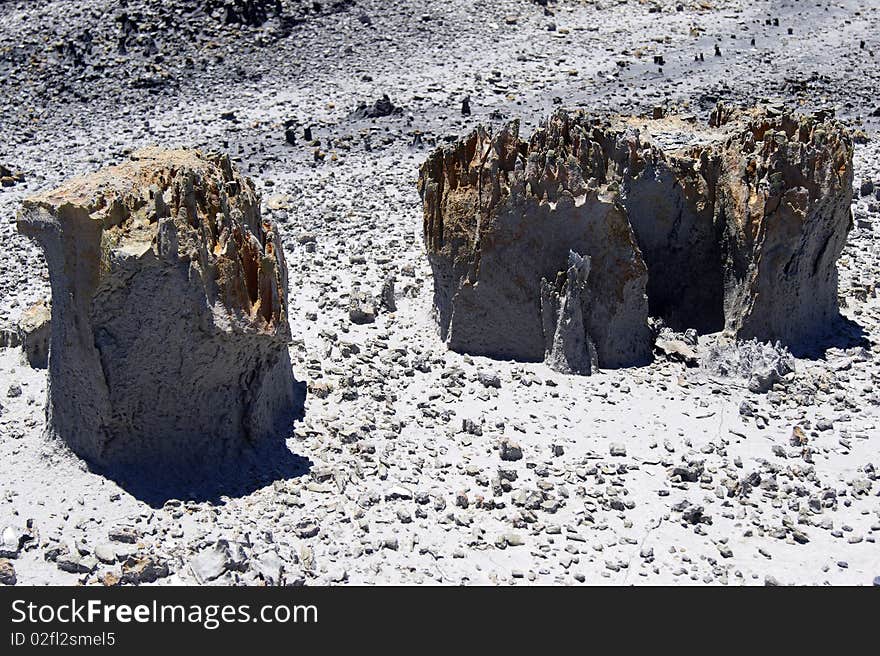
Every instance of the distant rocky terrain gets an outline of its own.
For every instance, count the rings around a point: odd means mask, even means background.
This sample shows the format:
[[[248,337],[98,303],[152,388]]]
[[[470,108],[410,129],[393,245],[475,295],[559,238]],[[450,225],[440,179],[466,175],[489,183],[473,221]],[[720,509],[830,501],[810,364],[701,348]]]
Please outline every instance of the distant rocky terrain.
[[[811,3],[775,0],[535,1],[503,0],[295,2],[291,0],[0,0],[0,541],[0,583],[5,584],[578,584],[871,584],[877,580],[880,527],[880,305],[876,291],[880,269],[880,103],[877,99],[880,9],[869,0]],[[822,324],[836,305],[842,315],[829,330],[794,345],[751,341],[787,335],[721,335],[717,309],[701,311],[697,284],[678,297],[672,284],[647,290],[647,361],[617,368],[601,357],[573,360],[588,345],[564,340],[535,342],[538,357],[447,347],[436,318],[434,246],[425,236],[420,170],[438,148],[453,149],[471,134],[500,134],[514,120],[524,140],[561,109],[607,121],[622,115],[642,126],[676,117],[686,126],[707,126],[718,104],[778,114],[790,112],[844,129],[851,158],[851,223],[831,234],[846,238],[835,268],[807,247],[811,265],[797,270],[838,286],[816,286],[816,317],[806,299],[774,299],[775,326],[791,311]],[[289,335],[283,334],[295,378],[307,388],[303,412],[279,433],[284,449],[246,454],[232,467],[160,481],[91,466],[46,432],[49,371],[44,367],[51,271],[40,248],[15,227],[25,200],[113,165],[130,165],[134,153],[148,146],[230,154],[229,164],[252,180],[262,218],[274,225],[287,271]],[[597,262],[566,250],[530,296],[557,334],[561,318],[576,322],[569,291],[584,289]],[[652,143],[667,154],[687,147],[691,131],[654,130]],[[694,278],[707,275],[698,257],[663,260],[658,263]],[[138,416],[138,401],[127,396],[121,417]],[[850,217],[837,206],[821,216]],[[134,244],[125,234],[119,253]]]

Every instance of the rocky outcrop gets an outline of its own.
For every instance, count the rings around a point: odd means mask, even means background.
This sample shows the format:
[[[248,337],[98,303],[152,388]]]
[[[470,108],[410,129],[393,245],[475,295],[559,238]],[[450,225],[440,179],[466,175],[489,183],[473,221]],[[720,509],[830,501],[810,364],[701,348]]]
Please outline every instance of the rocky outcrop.
[[[729,341],[721,340],[711,345],[703,355],[701,364],[703,371],[721,378],[745,380],[751,392],[764,393],[770,390],[775,383],[780,381],[787,375],[795,371],[795,360],[789,350],[777,343],[773,344],[759,342],[755,339],[743,341],[733,340]]]
[[[688,118],[595,118],[583,112],[554,112],[527,141],[520,138],[516,121],[493,134],[480,127],[458,143],[436,150],[421,167],[419,182],[424,211],[424,237],[434,276],[434,303],[441,336],[453,350],[520,360],[540,360],[560,349],[548,348],[559,328],[545,317],[547,285],[570,274],[569,253],[585,258],[589,272],[583,285],[566,283],[566,293],[580,298],[580,319],[568,309],[568,342],[573,324],[584,324],[577,361],[587,362],[594,347],[599,367],[633,365],[650,358],[649,313],[676,330],[725,331],[737,337],[801,344],[821,336],[838,313],[836,264],[851,224],[852,140],[842,125],[824,115],[799,116],[771,107],[735,111],[719,104],[706,126]]]
[[[21,347],[22,362],[26,363],[36,369],[45,369],[49,362],[49,323],[52,313],[44,301],[38,301],[22,313],[21,318],[17,324],[0,328],[0,348],[12,348]]]
[[[45,369],[48,365],[50,334],[51,310],[43,300],[28,308],[23,314],[18,325],[18,333],[24,358],[31,367]]]
[[[741,339],[755,338],[761,341],[778,341],[797,348],[823,336],[839,315],[836,266],[852,224],[851,214],[853,141],[846,128],[821,113],[808,117],[767,110],[738,115],[721,106],[713,113],[712,126],[730,136],[719,153],[715,219],[725,226],[723,311],[726,331]]]
[[[596,350],[600,366],[620,366],[640,363],[650,357],[650,334],[647,326],[646,267],[614,187],[604,184],[586,185],[588,169],[595,157],[570,140],[568,115],[558,113],[527,144],[520,139],[515,121],[493,136],[481,128],[451,147],[436,151],[422,167],[419,185],[424,204],[424,235],[434,274],[434,301],[442,337],[453,350],[495,357],[532,361],[543,361],[551,335],[545,335],[541,309],[542,281],[556,281],[558,275],[567,276],[570,252],[589,259],[589,276],[580,289],[584,328]]]
[[[203,155],[197,151],[142,150],[125,163],[66,183],[58,189],[25,200],[18,219],[19,231],[37,240],[45,253],[53,292],[47,416],[48,431],[64,440],[78,454],[101,466],[201,467],[272,436],[284,427],[294,408],[294,385],[288,353],[287,274],[277,228],[260,217],[258,196],[250,180],[237,173],[227,156]]]
[[[34,368],[46,368],[48,363],[51,312],[45,301],[41,300],[24,311],[18,323],[10,326],[0,327],[0,348],[22,348],[22,361]]]

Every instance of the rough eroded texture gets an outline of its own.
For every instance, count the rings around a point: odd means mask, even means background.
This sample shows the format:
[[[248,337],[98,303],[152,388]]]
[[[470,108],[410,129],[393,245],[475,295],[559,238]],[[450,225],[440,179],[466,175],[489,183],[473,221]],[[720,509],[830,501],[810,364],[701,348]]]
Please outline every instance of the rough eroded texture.
[[[820,116],[811,118],[782,114],[751,113],[745,116],[743,129],[722,105],[713,113],[713,123],[722,123],[721,129],[734,134],[721,150],[716,203],[716,220],[724,224],[728,242],[724,262],[724,313],[726,330],[738,337],[780,342],[798,347],[824,335],[839,314],[837,294],[837,263],[852,225],[851,205],[853,172],[853,146],[850,134],[838,123]]]
[[[595,349],[601,366],[623,366],[645,361],[650,355],[650,334],[647,326],[646,267],[613,185],[598,184],[588,187],[581,172],[594,161],[592,152],[578,151],[567,132],[566,115],[558,114],[526,144],[518,138],[518,124],[512,123],[495,135],[479,129],[451,147],[436,151],[421,168],[420,186],[425,212],[425,239],[434,274],[436,311],[443,339],[456,351],[530,361],[543,361],[550,336],[545,335],[541,312],[542,280],[554,281],[567,271],[570,251],[589,259],[589,274],[581,296],[583,324]]]
[[[699,125],[691,118],[594,118],[582,112],[554,112],[527,142],[518,137],[518,123],[510,123],[493,136],[481,127],[454,145],[436,150],[421,167],[419,185],[424,207],[424,237],[434,275],[434,303],[442,337],[454,351],[537,361],[555,351],[588,363],[594,347],[601,367],[631,365],[650,358],[649,313],[676,329],[694,328],[702,332],[726,331],[738,337],[802,344],[821,336],[838,313],[836,264],[851,224],[852,142],[844,127],[824,116],[801,117],[770,107],[735,112],[719,104],[707,125]],[[570,276],[569,252],[586,258],[589,273],[585,285],[567,283],[568,293],[580,287],[581,312],[584,335],[576,338],[569,327],[564,333],[577,342],[560,350],[558,327],[542,318],[542,283]],[[547,362],[560,368],[556,355]]]
[[[542,278],[541,311],[543,332],[545,337],[545,361],[553,368],[561,372],[589,375],[597,368],[597,356],[594,345],[586,333],[583,318],[583,303],[586,293],[585,288],[590,270],[590,260],[570,251],[567,271],[558,275],[555,283]]]
[[[227,156],[203,156],[200,152],[147,149],[122,165],[67,182],[60,188],[25,200],[18,222],[19,230],[42,244],[53,289],[47,420],[49,431],[65,440],[76,453],[99,465],[147,465],[202,466],[276,432],[294,409],[293,380],[287,347],[290,335],[286,306],[287,274],[276,226],[260,220],[259,198],[250,181],[233,169]]]

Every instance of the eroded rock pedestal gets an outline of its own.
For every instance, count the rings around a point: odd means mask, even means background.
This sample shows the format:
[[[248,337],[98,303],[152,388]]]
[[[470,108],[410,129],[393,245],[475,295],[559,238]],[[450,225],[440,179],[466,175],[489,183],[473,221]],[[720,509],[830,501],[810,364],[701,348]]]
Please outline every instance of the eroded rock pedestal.
[[[556,112],[526,141],[520,138],[516,121],[492,134],[481,127],[457,143],[436,150],[421,167],[419,182],[424,211],[424,237],[434,276],[434,303],[441,336],[453,350],[496,357],[549,362],[558,368],[588,370],[594,348],[599,367],[634,365],[651,358],[649,313],[677,330],[726,331],[734,336],[799,345],[822,336],[838,313],[836,264],[851,226],[852,141],[844,127],[823,115],[799,116],[768,107],[740,111],[718,106],[705,126],[685,118],[596,118],[582,112]],[[569,316],[564,332],[547,316],[548,292],[556,284]],[[587,262],[587,280],[581,285],[572,276],[572,262]],[[580,301],[579,313],[573,312],[572,297]]]
[[[129,162],[68,182],[53,191],[25,200],[17,228],[41,244],[48,264],[52,290],[51,348],[47,417],[49,431],[64,440],[78,454],[98,465],[202,466],[276,434],[286,426],[294,409],[294,382],[288,353],[287,272],[276,226],[260,219],[259,198],[250,180],[237,173],[226,156],[208,156],[197,152],[150,149],[135,154]]]

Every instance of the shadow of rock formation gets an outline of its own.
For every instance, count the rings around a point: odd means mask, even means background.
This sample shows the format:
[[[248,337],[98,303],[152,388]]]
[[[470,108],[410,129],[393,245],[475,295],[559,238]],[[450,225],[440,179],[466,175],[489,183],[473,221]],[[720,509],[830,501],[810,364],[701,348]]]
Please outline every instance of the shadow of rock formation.
[[[287,443],[295,422],[302,420],[306,394],[306,383],[296,381],[290,423],[276,434],[255,444],[240,443],[237,448],[226,453],[222,459],[201,458],[195,453],[184,465],[173,467],[157,462],[150,462],[106,468],[91,466],[92,471],[114,481],[131,495],[155,508],[161,507],[170,500],[205,502],[221,505],[227,499],[241,498],[275,482],[300,477],[308,474],[313,464],[309,459],[293,453]]]
[[[828,350],[833,349],[847,350],[857,348],[871,349],[873,345],[866,330],[854,320],[840,314],[828,322],[826,332],[815,337],[811,340],[792,344],[788,350],[795,356],[802,359],[816,360],[825,358]]]

